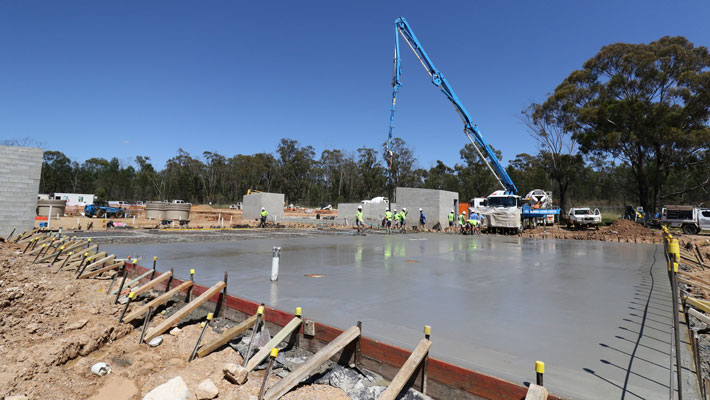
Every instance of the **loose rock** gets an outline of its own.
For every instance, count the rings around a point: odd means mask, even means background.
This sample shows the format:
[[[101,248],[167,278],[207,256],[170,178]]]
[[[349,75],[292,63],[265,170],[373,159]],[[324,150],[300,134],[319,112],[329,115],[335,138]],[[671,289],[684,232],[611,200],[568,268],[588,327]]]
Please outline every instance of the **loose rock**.
[[[142,400],[187,400],[189,395],[189,391],[185,383],[181,377],[177,376],[163,384],[158,386],[149,392]]]
[[[201,382],[198,386],[196,393],[198,400],[208,400],[213,399],[219,395],[219,391],[215,384],[209,379],[205,379],[205,380]]]

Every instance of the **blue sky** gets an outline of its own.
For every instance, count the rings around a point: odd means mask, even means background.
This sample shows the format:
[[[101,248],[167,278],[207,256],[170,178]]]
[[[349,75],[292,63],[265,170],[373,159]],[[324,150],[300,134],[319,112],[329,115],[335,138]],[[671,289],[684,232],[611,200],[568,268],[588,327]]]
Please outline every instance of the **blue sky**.
[[[353,151],[362,146],[380,148],[387,136],[391,91],[394,21],[397,16],[405,16],[435,64],[443,72],[491,145],[503,151],[505,161],[522,152],[537,153],[537,147],[519,121],[520,111],[534,101],[540,102],[570,73],[607,44],[617,42],[649,42],[665,35],[684,35],[697,45],[708,46],[710,5],[707,1],[484,2],[376,1],[371,2],[303,1],[16,1],[0,1],[0,139],[30,137],[79,161],[92,157],[132,159],[137,155],[149,155],[159,169],[180,147],[197,157],[205,150],[227,155],[274,151],[280,139],[286,136],[314,146],[318,155],[325,147]],[[407,48],[403,55],[403,86],[398,97],[395,133],[413,147],[422,167],[429,168],[438,158],[451,165],[459,161],[458,152],[466,142],[458,116]]]

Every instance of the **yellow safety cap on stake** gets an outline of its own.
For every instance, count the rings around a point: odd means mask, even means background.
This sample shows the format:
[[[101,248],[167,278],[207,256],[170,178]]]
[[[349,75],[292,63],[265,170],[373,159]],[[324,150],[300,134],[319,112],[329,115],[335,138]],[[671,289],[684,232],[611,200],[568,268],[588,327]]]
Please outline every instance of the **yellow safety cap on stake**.
[[[89,262],[92,262],[90,261],[94,258],[90,257],[86,260]]]
[[[677,239],[672,239],[669,244],[668,247],[668,252],[671,254],[679,254],[679,244]]]
[[[262,306],[260,305],[257,310],[257,314],[262,315],[263,315],[264,311],[264,306]]]
[[[200,327],[203,328],[204,328],[206,324],[207,323],[203,321],[203,322],[200,323]]]
[[[674,262],[673,265],[673,272],[676,272],[677,274],[678,270],[678,263]]]
[[[61,246],[60,249],[60,250],[64,250],[65,248],[65,246]]]
[[[44,243],[42,247],[46,247],[47,246],[46,242],[45,245]]]
[[[73,253],[71,250],[68,254],[69,256],[73,255]]]
[[[128,298],[133,299],[135,295],[135,292],[131,291],[128,296]]]
[[[424,328],[424,334],[426,335],[430,335],[431,333],[431,326],[427,325],[425,325]]]
[[[90,253],[86,252],[84,254],[85,257],[89,255],[88,254]]]
[[[88,238],[87,241],[90,242],[91,242],[91,238]]]
[[[157,256],[154,256],[153,259],[155,262],[157,260]]]
[[[294,313],[298,316],[302,315],[302,309],[301,307],[297,307],[296,309],[296,313]]]
[[[536,361],[535,364],[535,370],[537,373],[541,373],[541,374],[545,372],[545,363],[541,361]]]
[[[209,322],[210,321],[213,319],[213,313],[208,313],[206,318]]]
[[[276,358],[278,355],[279,350],[276,348],[272,348],[270,355],[271,357]]]
[[[190,275],[194,275],[195,273],[195,269],[190,269]]]

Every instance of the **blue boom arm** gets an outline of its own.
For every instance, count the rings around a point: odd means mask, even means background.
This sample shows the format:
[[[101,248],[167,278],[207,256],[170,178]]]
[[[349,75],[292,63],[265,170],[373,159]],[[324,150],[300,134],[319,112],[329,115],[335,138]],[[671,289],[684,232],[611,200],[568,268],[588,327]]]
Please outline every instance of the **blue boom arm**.
[[[393,82],[393,96],[388,139],[388,154],[391,160],[392,155],[390,147],[394,122],[395,107],[398,90],[401,85],[401,68],[399,44],[399,34],[401,36],[417,57],[424,68],[431,77],[434,85],[438,87],[451,102],[464,123],[464,132],[480,156],[485,162],[502,187],[509,194],[517,194],[517,188],[508,174],[499,162],[495,154],[483,137],[480,131],[473,122],[469,114],[442,73],[436,68],[405,19],[401,17],[395,20],[395,44]]]

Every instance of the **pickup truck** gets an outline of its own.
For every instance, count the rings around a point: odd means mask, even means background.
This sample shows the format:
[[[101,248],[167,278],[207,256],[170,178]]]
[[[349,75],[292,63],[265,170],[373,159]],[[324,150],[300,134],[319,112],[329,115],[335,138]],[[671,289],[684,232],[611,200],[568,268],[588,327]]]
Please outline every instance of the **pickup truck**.
[[[682,229],[685,234],[696,234],[705,229],[710,229],[710,209],[706,208],[703,209],[690,206],[667,205],[662,209],[661,216],[661,224]]]
[[[567,227],[570,228],[574,227],[578,228],[594,226],[598,230],[602,222],[601,214],[598,209],[593,210],[587,207],[583,207],[581,208],[571,208],[568,213],[567,220]]]

